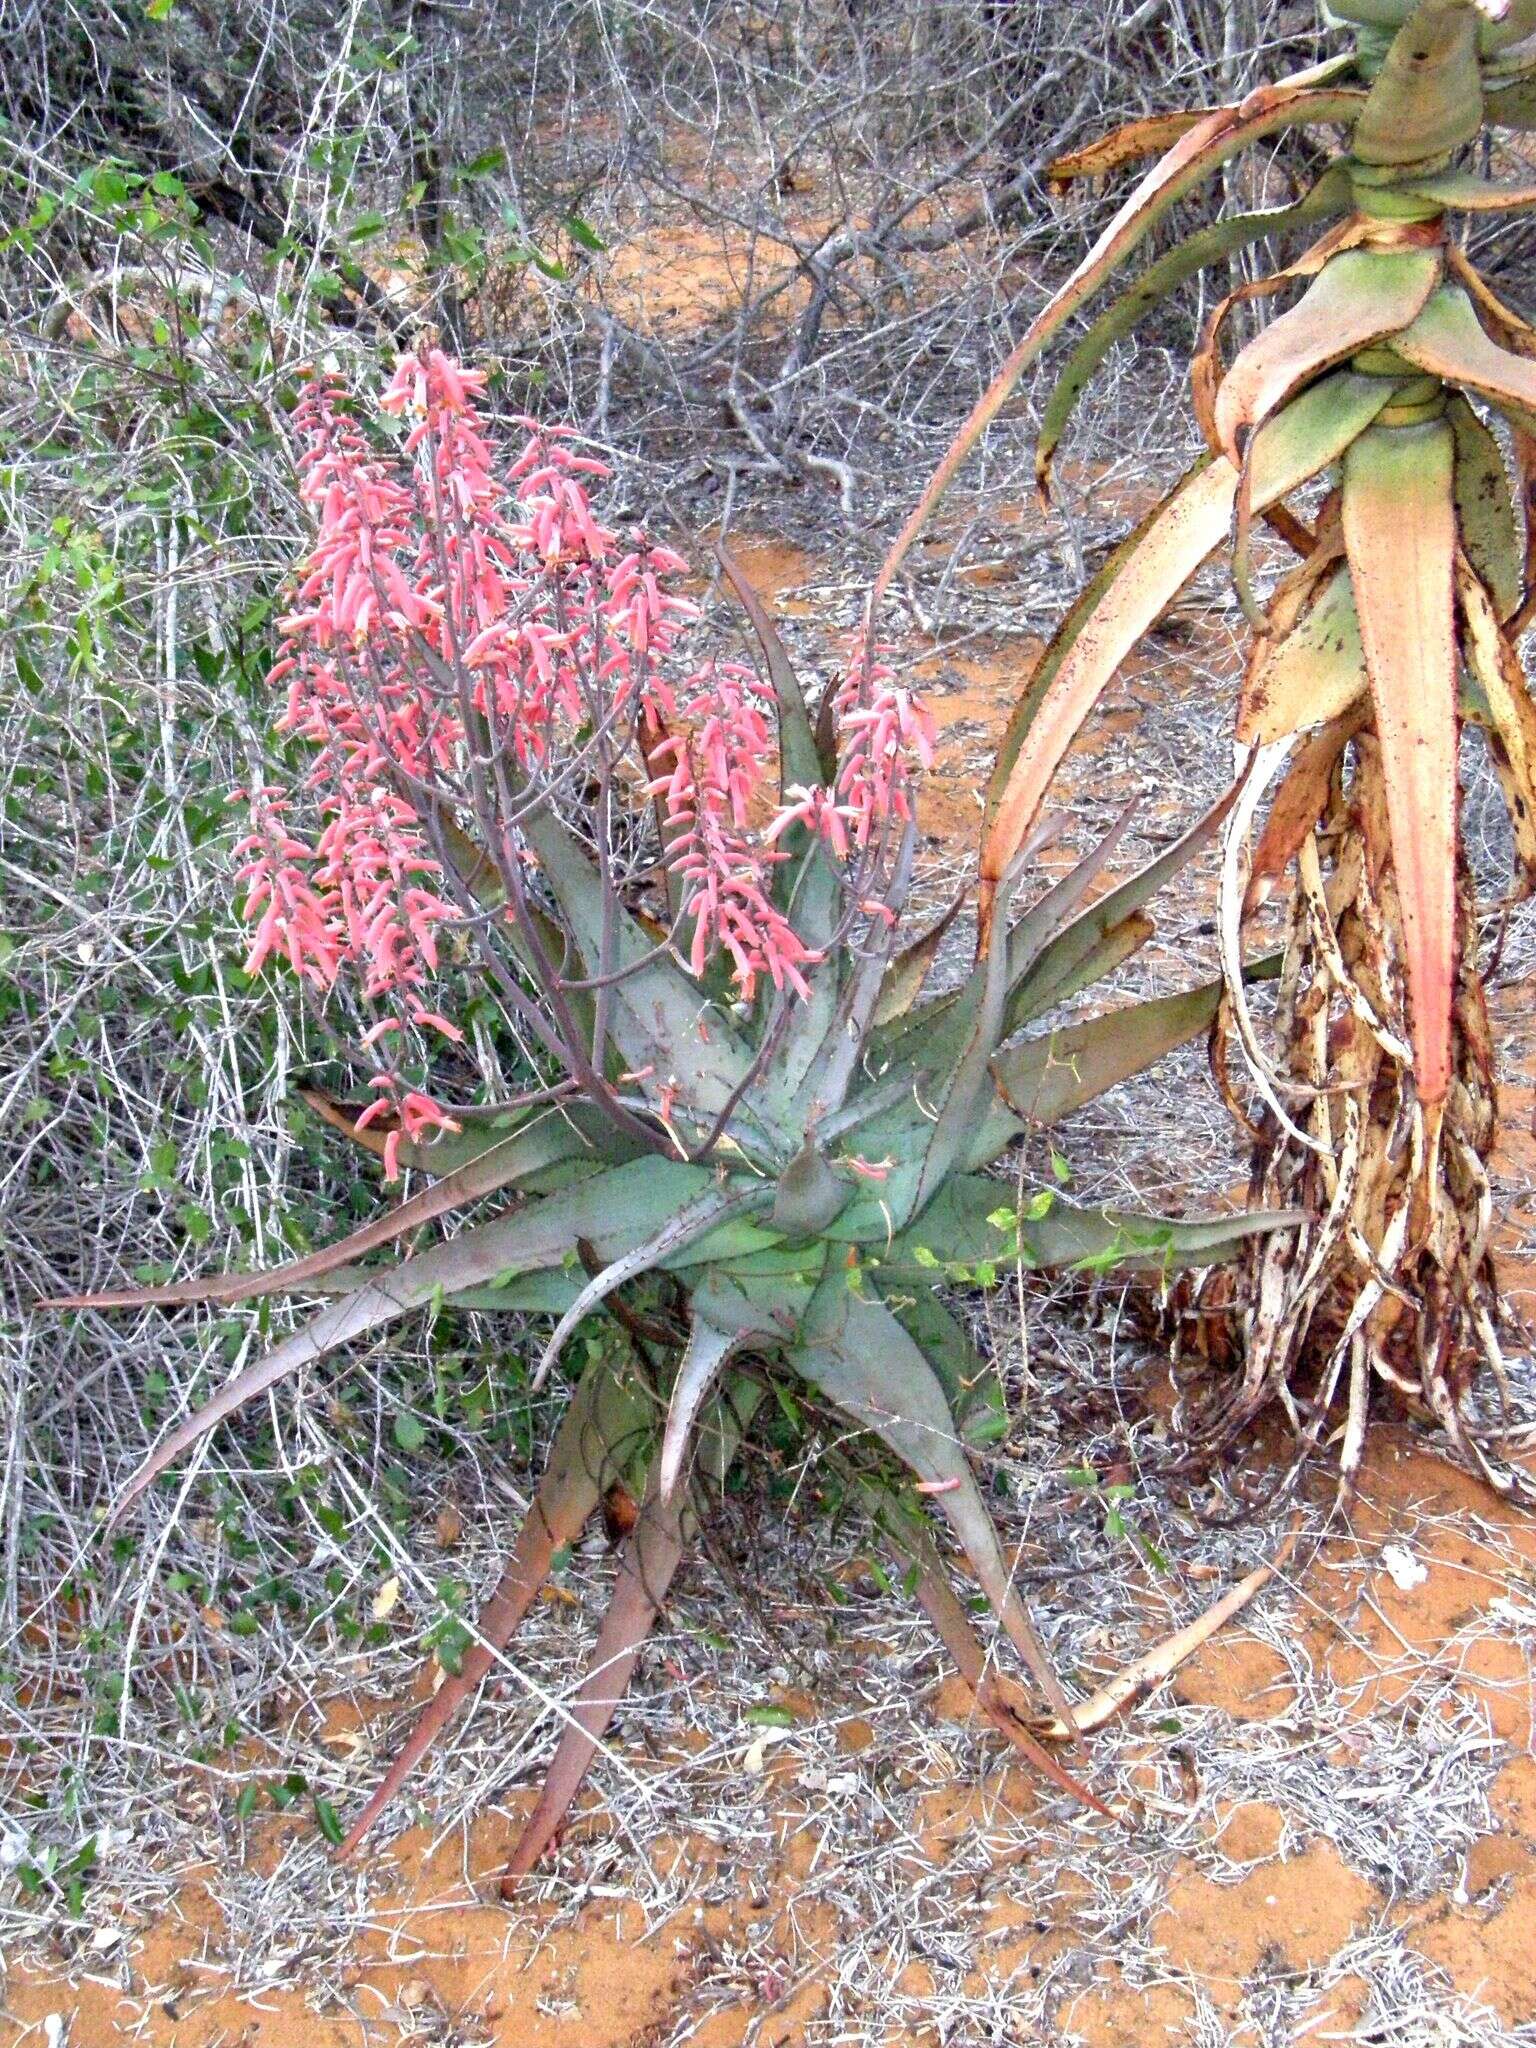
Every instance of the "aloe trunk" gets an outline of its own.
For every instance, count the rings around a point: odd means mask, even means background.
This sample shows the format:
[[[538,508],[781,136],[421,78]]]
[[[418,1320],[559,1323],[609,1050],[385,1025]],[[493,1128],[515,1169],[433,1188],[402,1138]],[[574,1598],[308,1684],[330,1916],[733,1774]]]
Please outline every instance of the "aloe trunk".
[[[1123,660],[1208,556],[1229,548],[1234,588],[1254,628],[1236,732],[1249,766],[1228,830],[1220,923],[1229,985],[1218,1037],[1237,1036],[1259,1101],[1256,1186],[1303,1203],[1310,1221],[1199,1287],[1201,1355],[1223,1369],[1186,1390],[1184,1413],[1197,1451],[1208,1455],[1278,1400],[1308,1452],[1342,1410],[1342,1485],[1357,1469],[1373,1387],[1385,1386],[1440,1423],[1501,1487],[1519,1482],[1487,1449],[1467,1407],[1478,1365],[1501,1377],[1487,1166],[1494,1135],[1493,1064],[1479,971],[1477,910],[1459,831],[1459,750],[1464,719],[1483,725],[1508,804],[1523,881],[1536,874],[1536,720],[1517,646],[1535,602],[1536,333],[1489,290],[1455,240],[1461,218],[1531,211],[1536,185],[1504,183],[1458,165],[1492,127],[1536,125],[1536,0],[1497,10],[1461,0],[1339,0],[1327,18],[1356,37],[1347,53],[1232,106],[1138,123],[1053,168],[1059,184],[1165,150],[1080,266],[1033,323],[950,451],[884,567],[882,590],[968,450],[1018,379],[1183,195],[1254,140],[1318,123],[1346,131],[1347,146],[1291,205],[1217,224],[1162,257],[1078,339],[1046,408],[1036,470],[1048,490],[1053,452],[1095,368],[1152,304],[1197,271],[1262,238],[1332,222],[1266,281],[1231,293],[1211,313],[1191,368],[1195,411],[1209,452],[1114,554],[1058,630],[1006,739],[990,801],[982,878],[994,886],[1029,833],[1067,749]],[[1241,980],[1242,934],[1288,875],[1293,883],[1276,1044],[1251,1015]],[[1259,600],[1253,530],[1261,521],[1300,559]],[[1284,307],[1227,363],[1228,315],[1255,297]],[[1213,1343],[1223,1302],[1242,1346]],[[1293,494],[1320,481],[1321,508],[1305,517]],[[1247,835],[1274,792],[1255,850]],[[1508,428],[1514,476],[1495,430]]]

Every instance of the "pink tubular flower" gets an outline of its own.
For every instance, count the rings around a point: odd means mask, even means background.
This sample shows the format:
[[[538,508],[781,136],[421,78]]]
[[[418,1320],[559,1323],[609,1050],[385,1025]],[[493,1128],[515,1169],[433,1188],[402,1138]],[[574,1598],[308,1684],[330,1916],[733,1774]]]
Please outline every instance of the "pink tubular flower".
[[[734,980],[743,1000],[751,1000],[761,975],[803,997],[810,993],[803,970],[816,959],[770,899],[771,870],[782,855],[751,829],[750,814],[771,749],[773,733],[757,679],[750,670],[721,663],[696,671],[683,698],[668,692],[665,708],[681,722],[651,746],[650,761],[655,773],[647,792],[663,801],[670,832],[669,859],[686,884],[683,912],[694,924],[689,966],[701,974],[714,947],[723,948],[731,960]]]
[[[521,445],[505,456],[493,445],[482,410],[487,378],[431,347],[403,356],[376,409],[390,425],[383,439],[363,430],[345,388],[328,373],[309,377],[295,412],[301,492],[316,534],[297,572],[270,683],[285,696],[279,728],[312,744],[309,829],[295,829],[282,791],[255,789],[239,869],[252,936],[248,971],[280,958],[323,996],[345,975],[375,1015],[363,1038],[381,1066],[364,1122],[390,1121],[385,1160],[393,1173],[401,1145],[453,1126],[447,1111],[403,1069],[419,1053],[462,1037],[444,993],[446,930],[466,922],[465,888],[440,862],[441,823],[469,817],[493,835],[496,858],[533,865],[518,824],[527,807],[565,798],[597,761],[608,789],[645,789],[660,809],[664,855],[681,882],[688,958],[696,974],[721,953],[744,1000],[763,982],[804,997],[815,959],[772,899],[782,833],[796,820],[823,834],[841,859],[863,851],[884,819],[908,817],[910,775],[931,756],[932,720],[863,646],[836,694],[846,744],[834,790],[792,790],[775,815],[762,786],[776,750],[772,698],[749,670],[689,655],[699,609],[675,587],[687,564],[663,545],[603,525],[590,492],[608,471],[565,430],[520,420]]]
[[[816,821],[836,846],[845,824],[859,850],[866,847],[876,826],[891,818],[907,821],[911,816],[911,787],[915,765],[931,769],[935,737],[933,717],[916,694],[896,687],[892,668],[862,634],[853,649],[846,675],[836,691],[835,707],[844,743],[836,784],[837,806],[824,805]]]

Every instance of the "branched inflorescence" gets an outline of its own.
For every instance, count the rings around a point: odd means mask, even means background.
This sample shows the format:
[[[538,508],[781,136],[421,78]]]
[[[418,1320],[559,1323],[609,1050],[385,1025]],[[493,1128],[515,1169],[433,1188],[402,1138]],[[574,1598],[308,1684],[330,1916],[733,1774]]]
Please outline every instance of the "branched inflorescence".
[[[911,770],[931,758],[931,720],[881,661],[857,651],[834,700],[846,747],[836,792],[790,789],[776,811],[763,792],[776,741],[771,701],[752,669],[690,651],[698,607],[674,587],[687,564],[645,535],[624,538],[596,518],[589,490],[608,472],[564,431],[524,420],[521,452],[500,462],[480,411],[485,379],[434,349],[403,358],[377,409],[408,424],[404,439],[378,447],[363,434],[335,377],[312,376],[297,409],[302,491],[318,527],[283,629],[289,645],[270,678],[288,685],[283,727],[313,743],[321,829],[310,841],[291,823],[289,796],[269,786],[251,792],[251,830],[241,849],[253,972],[276,956],[322,992],[348,967],[380,1017],[365,1036],[379,1064],[369,1116],[397,1118],[390,1151],[453,1123],[426,1088],[403,1080],[403,1055],[413,1033],[461,1034],[435,1004],[441,926],[465,917],[465,901],[444,876],[440,822],[467,815],[499,864],[519,859],[519,821],[596,774],[608,789],[621,777],[659,802],[665,861],[678,882],[686,957],[697,975],[723,950],[739,997],[750,1000],[763,977],[803,998],[816,959],[772,897],[784,830],[803,820],[844,856],[865,851],[882,822],[908,819]]]

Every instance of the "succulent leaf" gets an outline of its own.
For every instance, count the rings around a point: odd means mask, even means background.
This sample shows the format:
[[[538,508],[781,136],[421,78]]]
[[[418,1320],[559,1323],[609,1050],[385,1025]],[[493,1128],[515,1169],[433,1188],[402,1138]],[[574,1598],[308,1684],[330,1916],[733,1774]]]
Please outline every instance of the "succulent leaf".
[[[1099,981],[1111,976],[1141,950],[1153,936],[1157,926],[1149,914],[1136,910],[1109,925],[1100,936],[1093,936],[1096,927],[1080,920],[1084,942],[1070,951],[1065,948],[1051,956],[1049,978],[1043,968],[1027,979],[1021,990],[1022,1000],[1011,1009],[1005,1021],[1004,1037],[1010,1037],[1036,1020],[1047,1008],[1067,1003]]]
[[[1447,172],[1394,189],[1452,211],[1486,213],[1526,211],[1536,205],[1536,185],[1502,183],[1465,172]]]
[[[166,1436],[128,1481],[112,1510],[115,1522],[163,1470],[240,1406],[344,1344],[437,1299],[490,1284],[502,1276],[559,1266],[581,1236],[593,1241],[609,1259],[649,1238],[712,1181],[706,1170],[663,1159],[637,1160],[518,1212],[481,1224],[383,1271],[316,1314],[305,1325],[235,1377]]]
[[[819,1040],[808,1031],[794,1038],[795,1061],[785,1070],[784,1085],[794,1079],[798,1088],[792,1106],[797,1126],[819,1126],[828,1115],[841,1111],[868,1041],[871,1025],[886,981],[895,929],[894,922],[869,934],[865,949],[847,978]],[[885,900],[894,914],[906,903],[917,842],[915,830],[910,820],[902,834]],[[777,1074],[768,1085],[777,1085]]]
[[[1368,165],[1397,166],[1439,157],[1476,138],[1483,123],[1483,98],[1478,56],[1478,10],[1460,0],[1421,0],[1393,40],[1363,109],[1355,123],[1351,144],[1357,158]]]
[[[707,1321],[695,1306],[692,1316],[688,1343],[680,1363],[670,1399],[658,1472],[658,1493],[663,1502],[673,1501],[680,1483],[687,1446],[698,1413],[733,1351],[744,1342],[741,1331],[721,1329]]]
[[[503,1882],[508,1886],[532,1869],[564,1822],[632,1676],[642,1646],[661,1610],[672,1580],[685,1554],[685,1502],[650,1491],[641,1505],[638,1521],[622,1546],[614,1589],[601,1623],[585,1678],[577,1693],[535,1805],[511,1854]]]
[[[1011,1047],[993,1056],[992,1071],[1002,1098],[1026,1126],[1047,1127],[1208,1029],[1219,1005],[1223,984],[1218,981],[1183,992],[1132,1004]]]
[[[1234,466],[1240,461],[1247,435],[1266,421],[1298,387],[1360,350],[1411,324],[1440,280],[1442,265],[1437,249],[1382,250],[1354,249],[1333,255],[1295,306],[1269,323],[1239,354],[1222,381],[1215,401],[1215,422],[1223,449]]]
[[[1510,479],[1497,441],[1460,393],[1452,393],[1445,412],[1456,441],[1455,494],[1461,544],[1477,576],[1487,588],[1499,620],[1509,619],[1519,607],[1525,574],[1522,546],[1513,504]]]
[[[1284,128],[1312,122],[1353,121],[1365,99],[1354,89],[1283,83],[1256,89],[1237,107],[1216,109],[1189,129],[1135,188],[1071,276],[1029,326],[958,433],[883,562],[872,593],[872,609],[876,613],[894,575],[982,433],[995,418],[1022,375],[1078,309],[1092,297],[1177,202],[1248,145]]]
[[[254,1300],[282,1292],[317,1291],[318,1283],[354,1261],[483,1196],[517,1184],[544,1159],[543,1148],[531,1149],[522,1133],[492,1140],[476,1157],[347,1236],[308,1255],[258,1273],[239,1273],[149,1287],[115,1290],[40,1302],[46,1308],[106,1308]]]
[[[1125,948],[1115,934],[1130,936],[1132,919],[1216,837],[1236,798],[1236,785],[1232,785],[1175,841],[1128,878],[1113,887],[1051,937],[1019,973],[1011,990],[1004,1037],[1027,1026],[1053,1005],[1067,1000],[1084,986],[1110,972],[1136,947]],[[1144,928],[1134,927],[1137,945],[1143,941]]]
[[[1023,738],[994,811],[982,852],[983,889],[994,882],[1024,839],[1065,752],[1122,661],[1227,532],[1237,498],[1239,472],[1222,456],[1196,465],[1168,497],[1081,620]],[[1341,370],[1309,387],[1255,433],[1247,454],[1252,504],[1257,511],[1282,498],[1334,461],[1386,406],[1395,387],[1391,380]]]
[[[1197,1219],[1173,1219],[1071,1205],[1053,1193],[1035,1199],[1020,1213],[1005,1183],[980,1173],[955,1176],[915,1222],[892,1239],[880,1259],[881,1286],[909,1286],[931,1277],[936,1266],[966,1269],[1017,1262],[1036,1270],[1082,1267],[1091,1270],[1164,1273],[1225,1256],[1247,1237],[1293,1226],[1298,1218],[1286,1211],[1253,1212]],[[1016,1213],[1001,1220],[1012,1205]]]
[[[1518,131],[1528,131],[1536,127],[1536,78],[1528,75],[1502,83],[1485,80],[1485,116],[1492,124]]]
[[[584,1282],[579,1269],[560,1268],[521,1275],[499,1284],[455,1289],[444,1294],[444,1305],[457,1309],[495,1314],[506,1313],[560,1317],[574,1302]],[[370,1275],[360,1268],[352,1276],[351,1285],[363,1285]]]
[[[546,1469],[495,1591],[476,1617],[476,1641],[465,1651],[458,1671],[448,1674],[418,1718],[404,1746],[350,1830],[339,1853],[350,1856],[461,1707],[483,1681],[516,1632],[547,1577],[556,1551],[576,1541],[609,1485],[630,1458],[633,1439],[649,1417],[651,1403],[632,1372],[599,1365],[588,1369],[572,1394],[552,1444]]]
[[[453,1119],[459,1131],[437,1129],[416,1142],[402,1135],[398,1154],[400,1166],[439,1178],[484,1156],[488,1151],[516,1134],[526,1144],[529,1160],[524,1180],[577,1157],[612,1165],[640,1155],[644,1149],[632,1135],[615,1128],[612,1118],[592,1103],[575,1096],[544,1106],[527,1108],[496,1103],[455,1107]],[[358,1130],[356,1124],[365,1104],[334,1100],[318,1089],[302,1088],[297,1094],[316,1115],[356,1146],[376,1158],[382,1158],[389,1126],[386,1120]]]
[[[1518,654],[1501,626],[1491,594],[1464,559],[1457,563],[1456,590],[1465,629],[1464,646],[1468,667],[1486,700],[1492,753],[1510,815],[1517,855],[1528,882],[1536,876],[1536,711]]]
[[[1363,700],[1307,738],[1295,752],[1272,801],[1270,811],[1251,862],[1244,903],[1245,911],[1267,900],[1275,880],[1283,874],[1326,808],[1345,747],[1364,724],[1366,708]]]
[[[732,589],[746,614],[764,657],[778,709],[781,789],[829,783],[835,773],[836,760],[825,758],[818,747],[799,676],[771,618],[745,572],[723,542],[715,542],[713,550]]]
[[[1106,177],[1130,164],[1163,155],[1195,126],[1210,119],[1211,109],[1195,109],[1143,116],[1121,124],[1078,149],[1052,160],[1045,172],[1048,185],[1054,190],[1085,179]],[[1236,112],[1232,106],[1219,111]]]
[[[1237,472],[1219,459],[1197,465],[1176,488],[1081,622],[1044,695],[1014,759],[982,845],[982,891],[994,890],[1033,824],[1051,778],[1120,663],[1227,532],[1236,495]]]
[[[1253,509],[1262,511],[1330,467],[1391,401],[1398,387],[1391,380],[1340,369],[1308,386],[1254,434],[1247,451]]]
[[[530,1384],[537,1389],[557,1361],[566,1342],[589,1313],[629,1281],[653,1269],[675,1261],[713,1236],[722,1226],[766,1207],[770,1196],[760,1184],[709,1184],[690,1200],[676,1206],[656,1231],[610,1260],[588,1282],[557,1323],[544,1348]]]
[[[965,903],[969,892],[963,888],[955,896],[940,917],[917,939],[898,953],[886,972],[872,1019],[875,1031],[899,1023],[908,1016],[922,991],[945,937]]]
[[[939,1377],[959,1437],[965,1442],[980,1443],[1007,1429],[1006,1417],[999,1374],[977,1351],[964,1327],[930,1285],[908,1293],[900,1288],[884,1288],[881,1297]]]
[[[1469,295],[1457,286],[1445,286],[1434,292],[1415,321],[1392,342],[1395,352],[1420,369],[1488,400],[1529,431],[1536,432],[1536,362],[1517,356],[1494,342],[1483,328]]]
[[[535,1806],[508,1861],[505,1883],[510,1885],[531,1870],[562,1825],[629,1682],[644,1641],[653,1626],[696,1527],[696,1513],[686,1492],[666,1499],[652,1474],[636,1522],[621,1550],[616,1584],[583,1681]],[[762,1396],[760,1388],[734,1381],[710,1405],[702,1432],[708,1443],[700,1460],[717,1479],[729,1469]]]
[[[1007,913],[1016,875],[1003,877],[994,904],[996,919],[989,934],[983,925],[983,955],[962,1000],[961,1009],[969,1023],[959,1056],[937,1099],[937,1112],[925,1147],[910,1204],[892,1188],[890,1210],[898,1227],[927,1204],[967,1152],[974,1130],[994,1094],[989,1063],[1004,1034],[1008,993]],[[899,1186],[907,1180],[906,1162],[898,1168]]]
[[[710,1121],[734,1099],[751,1060],[749,1051],[726,1012],[702,999],[699,988],[622,908],[609,920],[602,879],[577,842],[546,807],[531,807],[524,830],[579,945],[588,975],[601,971],[606,933],[612,943],[613,1033],[625,1060],[632,1069],[687,1067],[678,1077],[680,1099]]]
[[[928,1528],[927,1518],[890,1496],[866,1488],[872,1516],[898,1561],[917,1567],[916,1598],[971,1691],[982,1714],[1041,1774],[1084,1806],[1114,1819],[1111,1810],[1043,1748],[999,1683],[987,1653],[963,1604],[955,1593]]]
[[[953,1419],[935,1370],[885,1305],[855,1293],[840,1269],[823,1280],[807,1314],[803,1343],[790,1356],[790,1363],[856,1423],[873,1431],[939,1502],[1008,1635],[1055,1711],[1070,1725],[1071,1708],[1022,1607],[1001,1552],[994,1527],[962,1448],[955,1439]]]
[[[841,1211],[850,1197],[849,1183],[835,1173],[813,1136],[808,1136],[803,1146],[780,1174],[775,1191],[771,1220],[774,1228],[793,1240],[807,1239],[821,1235]]]
[[[1427,1106],[1442,1102],[1449,1082],[1451,1013],[1456,961],[1457,669],[1453,590],[1456,537],[1453,434],[1443,419],[1412,426],[1370,429],[1345,452],[1343,472],[1344,532],[1383,761],[1393,856],[1403,923],[1416,1082]]]
[[[1301,200],[1289,206],[1229,217],[1189,237],[1153,264],[1086,332],[1059,373],[1044,412],[1035,460],[1037,482],[1042,492],[1048,490],[1055,451],[1084,389],[1116,343],[1128,336],[1153,307],[1203,269],[1267,237],[1320,221],[1347,210],[1353,193],[1345,166],[1331,166]]]
[[[1237,724],[1237,739],[1242,745],[1263,745],[1341,716],[1365,695],[1368,684],[1353,593],[1347,569],[1341,565],[1329,571],[1316,587],[1314,598],[1285,634],[1273,644],[1258,643],[1244,683]]]

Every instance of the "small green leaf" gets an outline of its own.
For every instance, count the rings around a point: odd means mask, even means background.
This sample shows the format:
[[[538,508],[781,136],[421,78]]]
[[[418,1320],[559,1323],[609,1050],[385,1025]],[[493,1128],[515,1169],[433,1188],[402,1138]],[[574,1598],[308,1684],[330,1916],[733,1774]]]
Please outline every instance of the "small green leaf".
[[[409,1411],[399,1411],[393,1420],[393,1435],[398,1446],[409,1454],[420,1450],[426,1442],[426,1428],[417,1416]]]
[[[1008,1416],[1000,1411],[993,1411],[967,1423],[964,1430],[965,1440],[970,1444],[981,1446],[999,1441],[1007,1435],[1009,1426]]]
[[[760,1727],[788,1728],[794,1725],[794,1716],[788,1709],[777,1705],[756,1705],[747,1709],[744,1718],[749,1725]]]
[[[344,1840],[345,1832],[335,1807],[330,1801],[322,1797],[316,1797],[314,1804],[314,1813],[317,1826],[326,1840],[338,1848]]]
[[[195,1244],[200,1246],[207,1243],[212,1231],[211,1219],[201,1207],[191,1204],[184,1204],[177,1209],[177,1220],[185,1235]]]
[[[251,1780],[243,1786],[238,1796],[235,1807],[236,1816],[241,1820],[249,1819],[254,1812],[260,1795],[260,1788],[256,1780]]]
[[[603,252],[607,245],[592,227],[578,215],[573,214],[566,217],[564,225],[572,240],[582,247],[593,252]]]
[[[308,1791],[307,1781],[301,1773],[295,1771],[289,1773],[281,1782],[269,1788],[269,1796],[280,1811],[286,1811]]]
[[[505,167],[505,151],[499,147],[494,147],[483,152],[457,172],[459,179],[466,181],[482,179],[494,175]]]
[[[387,224],[386,216],[382,212],[373,211],[361,215],[347,231],[348,242],[359,243],[373,238],[383,231]]]

